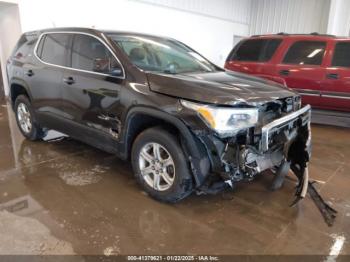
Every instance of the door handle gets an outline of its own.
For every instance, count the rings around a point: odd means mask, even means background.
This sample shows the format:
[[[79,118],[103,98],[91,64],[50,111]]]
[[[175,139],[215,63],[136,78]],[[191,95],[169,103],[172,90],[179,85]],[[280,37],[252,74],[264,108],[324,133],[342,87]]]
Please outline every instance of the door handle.
[[[75,83],[75,81],[73,77],[66,77],[68,78],[63,78],[63,82],[64,82],[69,85],[71,85]]]
[[[31,69],[29,70],[25,73],[25,74],[30,77],[34,75],[34,73]]]
[[[331,74],[327,74],[326,77],[329,79],[339,79],[339,75],[335,73],[329,73]]]
[[[280,73],[279,74],[284,76],[288,76],[290,74],[290,70],[282,70],[278,72]]]

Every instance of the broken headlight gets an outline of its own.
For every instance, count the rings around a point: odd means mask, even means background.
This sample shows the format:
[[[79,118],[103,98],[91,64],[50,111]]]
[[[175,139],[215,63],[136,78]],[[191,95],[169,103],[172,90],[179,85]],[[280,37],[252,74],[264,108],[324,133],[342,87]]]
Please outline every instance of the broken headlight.
[[[185,107],[196,111],[199,115],[209,127],[215,131],[221,136],[226,136],[234,134],[243,129],[247,129],[256,125],[258,121],[258,109],[254,108],[241,108],[223,107],[219,107],[213,106],[190,102],[185,100],[181,100],[181,104]]]

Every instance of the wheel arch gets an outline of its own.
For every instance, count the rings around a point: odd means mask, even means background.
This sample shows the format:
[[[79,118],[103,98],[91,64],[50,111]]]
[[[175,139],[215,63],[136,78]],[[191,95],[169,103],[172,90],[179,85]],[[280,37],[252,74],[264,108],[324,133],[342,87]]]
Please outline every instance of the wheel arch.
[[[11,103],[13,109],[14,107],[15,101],[18,96],[21,95],[26,95],[31,103],[32,99],[32,96],[27,85],[23,80],[19,79],[12,79],[10,83],[10,92],[9,96]]]
[[[131,148],[134,141],[141,132],[149,128],[157,126],[161,126],[170,132],[176,132],[181,135],[184,152],[190,163],[193,176],[197,186],[201,185],[209,174],[210,164],[204,145],[192,133],[183,121],[174,116],[160,110],[148,107],[140,106],[136,106],[129,110],[127,115],[122,137],[126,157],[130,157]]]

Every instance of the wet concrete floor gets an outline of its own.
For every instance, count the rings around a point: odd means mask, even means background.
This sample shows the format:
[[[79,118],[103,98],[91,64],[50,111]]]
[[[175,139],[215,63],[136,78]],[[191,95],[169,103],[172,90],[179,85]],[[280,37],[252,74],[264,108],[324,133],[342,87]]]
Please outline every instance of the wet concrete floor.
[[[0,254],[217,254],[314,254],[327,255],[334,250],[335,243],[340,254],[350,254],[350,176],[348,171],[350,167],[350,129],[313,125],[313,154],[310,166],[310,177],[321,181],[317,186],[323,197],[339,212],[334,227],[327,227],[313,202],[308,197],[295,207],[289,207],[293,197],[295,183],[287,179],[283,188],[276,192],[271,192],[267,189],[273,178],[269,175],[261,176],[253,182],[239,184],[234,193],[229,195],[203,196],[194,195],[175,205],[162,204],[149,198],[135,182],[130,165],[110,155],[68,138],[49,142],[31,142],[23,139],[17,128],[11,109],[2,103],[0,113]]]

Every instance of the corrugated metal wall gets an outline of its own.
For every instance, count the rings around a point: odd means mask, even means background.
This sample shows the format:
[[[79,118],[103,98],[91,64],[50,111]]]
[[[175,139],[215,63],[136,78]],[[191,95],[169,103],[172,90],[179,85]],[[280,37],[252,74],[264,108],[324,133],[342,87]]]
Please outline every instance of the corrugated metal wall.
[[[132,0],[136,1],[170,8],[183,11],[197,14],[237,23],[246,24],[247,26],[250,22],[251,4],[251,0]]]
[[[308,33],[313,32],[326,33],[330,2],[330,0],[252,0],[251,4],[252,4],[250,24],[250,34],[259,34],[283,32],[290,33]]]

